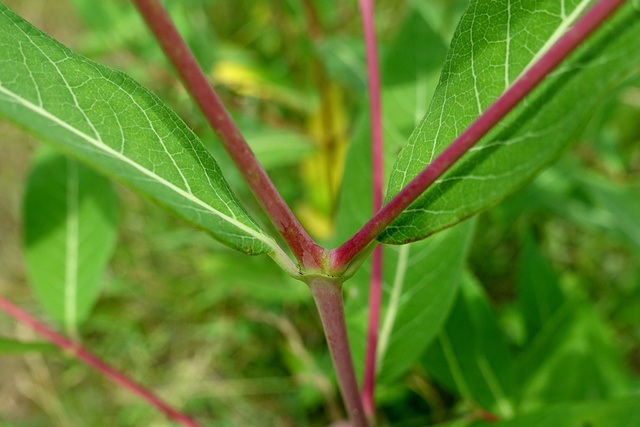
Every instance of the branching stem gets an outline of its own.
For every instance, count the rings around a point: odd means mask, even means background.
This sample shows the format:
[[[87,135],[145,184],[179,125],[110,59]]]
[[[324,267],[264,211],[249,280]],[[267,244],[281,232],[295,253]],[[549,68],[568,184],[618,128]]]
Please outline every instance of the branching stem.
[[[160,0],[132,0],[181,78],[185,86],[202,111],[210,125],[219,137],[222,143],[263,208],[285,241],[300,264],[310,269],[320,269],[323,264],[324,249],[315,243],[296,218],[257,159],[215,91],[192,53],[180,35]]]
[[[357,254],[366,247],[396,218],[474,145],[484,136],[540,83],[554,68],[568,56],[608,18],[623,4],[626,0],[600,0],[588,11],[537,61],[529,68],[490,106],[423,170],[398,193],[359,230],[341,246],[331,251],[331,264],[336,271],[346,267]]]

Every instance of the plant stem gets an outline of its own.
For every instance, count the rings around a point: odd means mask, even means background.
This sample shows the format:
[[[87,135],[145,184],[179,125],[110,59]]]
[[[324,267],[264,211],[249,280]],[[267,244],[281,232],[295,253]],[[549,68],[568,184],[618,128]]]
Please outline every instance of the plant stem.
[[[366,415],[372,421],[375,417],[375,401],[374,397],[376,374],[377,368],[376,361],[379,331],[380,313],[382,290],[382,246],[378,245],[374,250],[372,257],[372,265],[369,290],[369,299],[368,304],[369,310],[366,349],[366,353],[361,397]]]
[[[226,109],[190,50],[178,32],[168,13],[159,0],[132,0],[181,78],[185,86],[200,108],[210,125],[219,137],[222,143],[263,208],[301,265],[310,269],[320,269],[323,264],[324,249],[317,245],[298,221],[255,156],[236,124]]]
[[[80,345],[75,343],[56,332],[8,300],[0,296],[0,308],[20,322],[29,326],[50,341],[60,348],[71,353],[83,362],[93,367],[109,378],[136,394],[170,418],[186,426],[193,427],[200,427],[200,424],[186,415],[174,409],[150,391],[107,364],[96,356]]]
[[[378,212],[382,206],[383,198],[383,142],[381,108],[381,86],[374,18],[374,7],[373,0],[359,0],[366,50],[366,55],[370,114],[372,161],[372,186],[373,212]],[[364,370],[362,392],[362,402],[368,419],[374,419],[375,413],[375,403],[374,398],[376,367],[376,359],[382,288],[382,246],[377,246],[373,252],[369,291],[369,310],[365,365]]]
[[[568,56],[608,18],[623,4],[626,0],[600,0],[588,11],[542,56],[529,68],[490,106],[423,170],[398,193],[359,230],[341,246],[331,251],[331,262],[335,272],[346,268],[351,260],[377,237],[381,232],[473,146],[484,136],[522,100],[561,62]]]
[[[347,334],[342,296],[342,282],[328,277],[317,276],[309,277],[307,282],[310,288],[318,309],[340,388],[345,406],[347,409],[352,427],[365,427],[369,425],[364,412],[356,378]]]

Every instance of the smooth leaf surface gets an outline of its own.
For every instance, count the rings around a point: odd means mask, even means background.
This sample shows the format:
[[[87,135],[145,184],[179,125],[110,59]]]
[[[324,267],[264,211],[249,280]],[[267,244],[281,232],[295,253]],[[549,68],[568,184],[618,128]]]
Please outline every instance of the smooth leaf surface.
[[[76,330],[77,326],[87,317],[99,294],[101,278],[113,251],[117,235],[117,198],[109,180],[74,160],[56,152],[49,147],[42,147],[34,162],[28,179],[24,202],[25,252],[29,281],[39,302],[49,314],[63,325],[68,332]]]
[[[576,138],[599,103],[626,77],[639,72],[640,52],[635,46],[640,38],[640,10],[635,2],[628,2],[620,11],[553,73],[521,104],[388,227],[379,238],[382,242],[400,244],[421,239],[472,215],[516,190],[556,157],[569,142]],[[586,0],[556,1],[500,1],[490,2],[477,0],[471,2],[455,33],[439,84],[426,116],[415,130],[399,157],[390,179],[388,196],[394,195],[426,166],[520,75],[524,69],[559,37],[592,2]]]
[[[578,178],[583,187],[592,201],[594,206],[592,217],[597,217],[604,228],[619,240],[626,243],[631,248],[640,254],[640,198],[637,186],[617,184],[609,181],[600,176],[593,174],[580,174]]]
[[[568,301],[545,323],[544,327],[518,358],[516,366],[516,380],[520,387],[519,394],[519,410],[524,412],[541,408],[549,404],[569,401],[605,399],[621,395],[630,391],[628,374],[625,369],[620,356],[613,344],[611,333],[591,304],[577,298]]]
[[[402,247],[383,247],[383,302],[381,317],[378,362],[379,382],[391,382],[414,364],[442,325],[455,298],[471,229],[471,223],[447,231],[433,239]],[[444,44],[419,14],[414,12],[407,16],[395,40],[389,47],[381,68],[383,83],[383,115],[386,162],[389,167],[395,154],[427,107],[425,101],[435,88],[435,77],[444,55]],[[336,240],[342,240],[368,219],[371,204],[370,138],[367,119],[361,119],[349,150],[343,184],[337,226],[339,233]],[[362,372],[368,308],[368,294],[370,263],[368,262],[345,284],[347,303],[346,307],[350,341],[358,374]],[[426,48],[417,53],[413,47],[418,40]]]
[[[527,234],[524,238],[518,273],[517,288],[517,302],[525,324],[528,340],[536,336],[546,322],[566,301],[558,282],[558,278],[555,272],[540,252],[531,235]]]
[[[52,353],[57,351],[57,347],[51,343],[45,342],[28,342],[2,337],[0,337],[0,355],[4,355],[21,354],[33,352],[48,353]]]
[[[501,417],[511,417],[514,413],[512,398],[513,383],[512,372],[512,360],[504,337],[499,328],[488,299],[481,286],[468,272],[462,281],[461,290],[444,327],[440,331],[436,340],[429,348],[422,359],[424,367],[430,375],[442,384],[485,409],[497,414]]]
[[[259,254],[275,250],[276,242],[264,233],[239,204],[226,183],[216,163],[191,130],[153,94],[119,71],[98,64],[71,51],[35,28],[4,6],[0,4],[0,97],[0,114],[49,141],[64,151],[119,179],[169,208],[229,246],[250,254]]]

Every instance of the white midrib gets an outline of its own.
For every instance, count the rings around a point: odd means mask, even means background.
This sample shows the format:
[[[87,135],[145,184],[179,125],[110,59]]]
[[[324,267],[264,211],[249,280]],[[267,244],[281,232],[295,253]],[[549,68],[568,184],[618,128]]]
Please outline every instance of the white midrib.
[[[566,32],[569,28],[578,18],[586,8],[593,0],[582,0],[576,7],[569,16],[562,20],[560,24],[546,42],[530,61],[520,74],[520,77],[547,52]]]
[[[113,157],[133,167],[138,171],[183,197],[193,203],[201,207],[241,230],[247,234],[261,241],[276,251],[277,244],[270,238],[262,234],[231,217],[215,209],[211,206],[193,195],[161,177],[109,146],[79,130],[41,107],[36,105],[17,94],[0,85],[0,92],[8,96],[27,108],[75,134],[85,140],[92,145]]]
[[[65,268],[64,291],[64,317],[66,330],[74,336],[75,329],[77,322],[77,303],[78,281],[79,251],[79,221],[78,204],[79,198],[78,165],[72,160],[67,157],[66,168],[66,219],[65,242]]]
[[[382,366],[385,354],[388,347],[391,335],[397,316],[400,304],[400,299],[404,283],[410,249],[410,245],[404,245],[400,247],[392,289],[388,307],[386,311],[382,327],[380,331],[379,340],[377,351],[377,364],[378,368]]]

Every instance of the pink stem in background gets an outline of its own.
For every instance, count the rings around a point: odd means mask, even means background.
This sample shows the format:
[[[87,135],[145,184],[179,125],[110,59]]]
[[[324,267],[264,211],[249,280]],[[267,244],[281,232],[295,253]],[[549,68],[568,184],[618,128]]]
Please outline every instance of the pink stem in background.
[[[153,393],[107,364],[78,344],[75,343],[56,332],[8,300],[0,296],[0,308],[20,322],[30,327],[60,348],[70,352],[76,357],[85,363],[93,367],[117,383],[133,392],[163,413],[168,417],[186,426],[193,427],[202,427],[198,423],[186,415],[172,408]]]
[[[315,243],[296,218],[257,159],[215,91],[192,53],[178,32],[168,13],[159,0],[132,0],[181,78],[185,86],[202,111],[210,125],[219,137],[222,143],[263,208],[301,265],[310,269],[319,269],[323,264],[324,249]]]
[[[382,206],[383,196],[383,143],[381,109],[381,86],[374,18],[374,7],[373,0],[359,0],[366,50],[366,56],[370,113],[372,160],[373,213],[378,212]],[[369,419],[373,419],[375,414],[375,405],[374,396],[376,369],[376,354],[381,303],[382,285],[382,246],[378,245],[373,251],[369,293],[369,313],[365,363],[361,398],[363,402],[364,409]]]
[[[353,258],[366,247],[395,219],[431,185],[440,177],[475,144],[484,136],[507,114],[535,88],[555,67],[569,55],[609,17],[623,4],[625,0],[600,0],[588,11],[545,54],[514,82],[512,86],[507,90],[468,127],[454,141],[380,210],[358,231],[341,246],[331,251],[332,265],[337,271],[346,267]]]
[[[369,419],[375,419],[375,401],[374,396],[376,373],[376,360],[379,326],[380,313],[382,293],[382,246],[380,245],[374,249],[372,256],[372,262],[369,293],[369,301],[368,303],[369,311],[365,361],[362,390],[361,396],[364,409]]]

